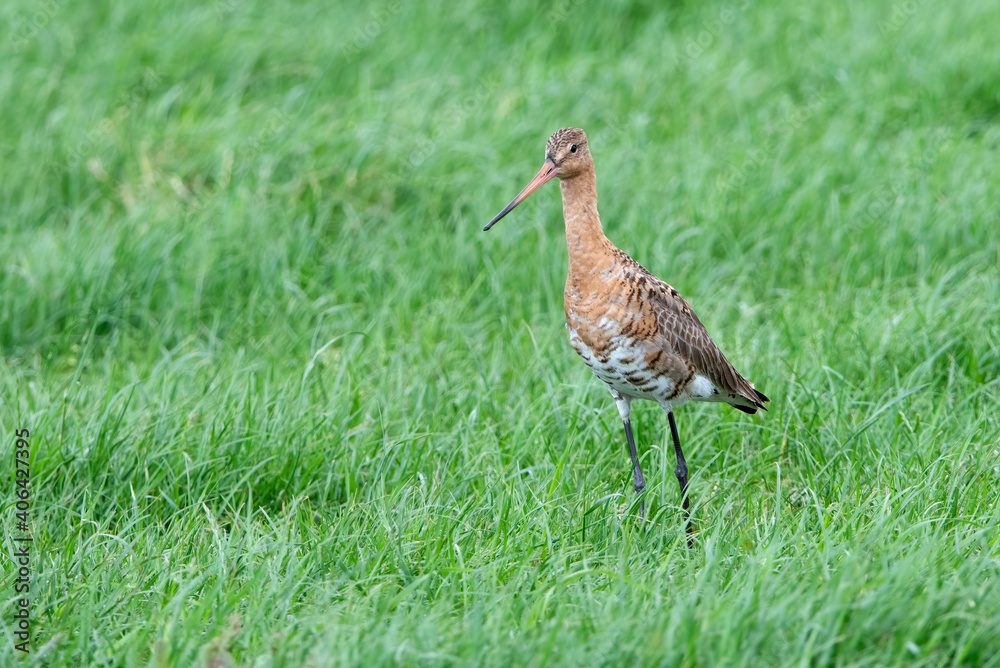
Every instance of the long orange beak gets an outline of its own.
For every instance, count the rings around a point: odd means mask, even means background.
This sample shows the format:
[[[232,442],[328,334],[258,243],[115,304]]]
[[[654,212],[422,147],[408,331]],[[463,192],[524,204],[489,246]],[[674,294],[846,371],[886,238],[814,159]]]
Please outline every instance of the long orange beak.
[[[549,159],[546,160],[541,169],[522,191],[497,215],[482,229],[487,232],[492,226],[506,215],[542,185],[553,178],[556,174],[556,165]]]

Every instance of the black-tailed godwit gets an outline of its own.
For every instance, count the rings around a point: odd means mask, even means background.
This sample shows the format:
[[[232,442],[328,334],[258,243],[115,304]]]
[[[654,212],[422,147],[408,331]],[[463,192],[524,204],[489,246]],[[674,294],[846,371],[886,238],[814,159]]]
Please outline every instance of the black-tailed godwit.
[[[752,415],[770,400],[734,369],[688,304],[673,287],[653,275],[605,237],[598,213],[595,168],[584,131],[577,128],[563,128],[552,134],[546,145],[544,166],[529,183],[483,230],[488,230],[543,184],[555,177],[560,179],[569,262],[563,305],[571,344],[594,374],[608,387],[623,421],[633,470],[635,492],[640,496],[640,517],[644,517],[644,502],[641,498],[645,485],[630,422],[631,402],[639,398],[658,402],[667,413],[677,462],[675,471],[689,528],[688,472],[674,416],[674,409],[689,401],[723,402]]]

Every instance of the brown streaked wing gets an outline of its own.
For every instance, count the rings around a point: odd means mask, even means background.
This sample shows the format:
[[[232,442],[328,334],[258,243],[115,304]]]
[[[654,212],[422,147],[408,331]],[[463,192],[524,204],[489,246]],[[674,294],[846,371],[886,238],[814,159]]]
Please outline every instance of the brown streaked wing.
[[[648,291],[646,302],[655,312],[659,328],[658,337],[659,345],[669,352],[673,352],[689,361],[696,372],[705,375],[723,392],[730,396],[735,395],[744,399],[752,405],[763,408],[763,404],[751,384],[739,374],[711,338],[707,330],[689,305],[674,288],[635,263],[638,271],[645,275]]]

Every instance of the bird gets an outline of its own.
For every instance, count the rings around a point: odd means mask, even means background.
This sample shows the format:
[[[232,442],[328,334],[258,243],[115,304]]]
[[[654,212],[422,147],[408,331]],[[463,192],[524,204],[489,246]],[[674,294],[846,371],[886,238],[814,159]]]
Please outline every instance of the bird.
[[[553,133],[546,143],[543,166],[519,194],[482,229],[489,230],[543,184],[558,177],[562,199],[568,257],[568,271],[564,295],[564,309],[570,344],[589,369],[609,390],[623,422],[632,468],[633,485],[640,502],[640,521],[645,517],[644,481],[631,424],[631,402],[638,400],[657,401],[667,414],[676,460],[675,476],[678,481],[689,544],[692,539],[687,463],[683,454],[674,411],[688,401],[721,402],[752,415],[771,400],[734,369],[689,304],[672,286],[655,276],[606,238],[598,212],[595,166],[584,130],[567,126]]]

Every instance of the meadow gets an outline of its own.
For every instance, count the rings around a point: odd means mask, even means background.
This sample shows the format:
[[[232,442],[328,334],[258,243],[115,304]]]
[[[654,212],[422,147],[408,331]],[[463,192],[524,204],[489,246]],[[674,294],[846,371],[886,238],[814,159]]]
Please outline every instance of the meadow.
[[[280,2],[237,0],[124,3],[13,0],[0,9],[0,423],[3,526],[0,664],[60,666],[1000,666],[1000,151],[1000,5],[994,2],[609,2]],[[623,429],[611,398],[567,344],[562,302],[567,260],[558,188],[548,184],[487,234],[481,229],[539,169],[548,135],[565,125],[584,128],[595,158],[602,219],[608,237],[685,296],[734,365],[771,398],[770,411],[750,417],[725,406],[690,404],[677,411],[698,531],[693,549],[686,544],[665,417],[655,404],[636,404],[632,416],[647,481],[647,522],[639,522]],[[31,430],[31,641],[28,655],[15,649],[15,429]]]

